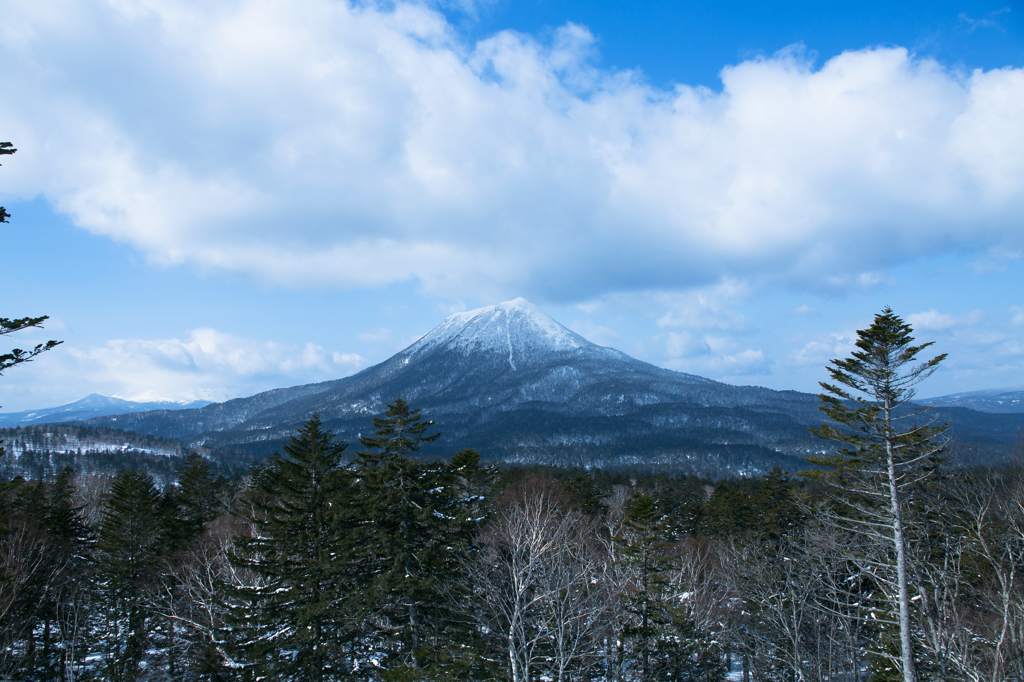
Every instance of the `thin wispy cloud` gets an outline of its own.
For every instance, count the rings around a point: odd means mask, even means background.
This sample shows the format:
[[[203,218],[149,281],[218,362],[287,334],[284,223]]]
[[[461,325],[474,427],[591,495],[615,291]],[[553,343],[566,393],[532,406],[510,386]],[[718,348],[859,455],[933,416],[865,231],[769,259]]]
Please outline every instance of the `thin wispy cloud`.
[[[960,12],[958,16],[961,26],[965,28],[968,32],[973,32],[978,29],[994,28],[1001,31],[1005,31],[1005,27],[1000,23],[1000,18],[1010,13],[1011,9],[1007,7],[986,14],[985,16],[978,18],[973,18],[966,12]]]

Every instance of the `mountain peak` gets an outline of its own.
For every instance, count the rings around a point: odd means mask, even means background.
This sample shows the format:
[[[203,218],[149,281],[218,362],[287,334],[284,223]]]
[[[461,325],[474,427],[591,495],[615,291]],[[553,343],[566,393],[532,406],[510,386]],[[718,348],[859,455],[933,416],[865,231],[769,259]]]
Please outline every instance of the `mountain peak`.
[[[502,357],[512,370],[557,353],[567,352],[586,347],[594,347],[592,343],[560,324],[527,300],[521,297],[506,302],[452,315],[407,350],[410,356],[429,354],[442,350],[459,353],[463,355],[482,354]]]

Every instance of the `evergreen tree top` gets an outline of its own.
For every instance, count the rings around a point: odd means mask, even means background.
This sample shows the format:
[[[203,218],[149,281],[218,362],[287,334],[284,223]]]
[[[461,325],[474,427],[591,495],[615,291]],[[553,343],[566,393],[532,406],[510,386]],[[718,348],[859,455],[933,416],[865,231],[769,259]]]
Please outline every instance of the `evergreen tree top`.
[[[923,362],[917,362],[917,355],[934,343],[915,344],[912,327],[887,307],[877,314],[870,328],[858,331],[857,349],[846,359],[831,359],[828,371],[834,383],[821,382],[820,408],[833,422],[809,430],[815,435],[842,444],[835,456],[807,457],[809,462],[827,467],[839,473],[874,470],[890,450],[895,454],[898,467],[932,465],[945,443],[939,437],[949,424],[938,424],[924,415],[928,408],[911,403],[916,394],[915,386],[932,374],[947,355],[941,354]],[[820,478],[828,472],[806,472],[812,478]]]
[[[829,373],[835,384],[819,382],[829,396],[822,396],[822,400],[832,405],[839,400],[856,400],[891,409],[910,402],[916,394],[914,386],[930,376],[948,355],[942,354],[907,370],[901,368],[915,361],[918,354],[935,343],[931,342],[914,345],[913,328],[887,307],[875,317],[873,323],[868,329],[858,331],[857,349],[846,359],[834,359],[830,361]],[[854,395],[848,389],[852,389],[861,395]]]
[[[367,451],[359,454],[364,460],[406,456],[418,450],[423,443],[429,443],[438,439],[441,434],[424,435],[427,430],[435,426],[435,421],[423,419],[421,409],[411,409],[407,402],[400,397],[387,405],[387,409],[383,417],[375,417],[373,421],[376,437],[360,436],[360,442]]]

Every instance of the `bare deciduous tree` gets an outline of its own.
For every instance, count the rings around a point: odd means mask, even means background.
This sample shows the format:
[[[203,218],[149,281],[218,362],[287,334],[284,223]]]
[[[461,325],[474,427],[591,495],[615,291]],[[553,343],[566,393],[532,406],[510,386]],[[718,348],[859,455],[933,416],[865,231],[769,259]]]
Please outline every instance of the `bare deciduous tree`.
[[[593,526],[577,512],[566,510],[556,486],[550,481],[532,479],[504,497],[478,541],[483,551],[467,568],[478,598],[483,625],[503,643],[512,682],[530,682],[543,662],[549,663],[551,677],[560,681],[568,679],[573,670],[584,667],[593,650],[592,642],[603,607],[595,582],[600,563],[598,546],[593,541]]]

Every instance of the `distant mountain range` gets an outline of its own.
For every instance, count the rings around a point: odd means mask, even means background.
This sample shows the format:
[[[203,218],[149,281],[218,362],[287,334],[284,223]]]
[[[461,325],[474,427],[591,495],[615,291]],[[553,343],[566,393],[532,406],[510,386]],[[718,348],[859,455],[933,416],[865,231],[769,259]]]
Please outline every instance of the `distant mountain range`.
[[[810,436],[807,427],[821,424],[817,395],[726,384],[653,366],[613,349],[597,346],[566,328],[523,299],[453,315],[414,344],[384,362],[344,379],[270,391],[196,409],[166,409],[90,419],[90,424],[174,439],[189,445],[241,451],[250,457],[275,451],[316,411],[341,440],[358,444],[358,435],[372,430],[372,416],[382,414],[387,403],[401,396],[436,422],[443,438],[422,451],[425,456],[450,454],[463,447],[477,447],[487,460],[526,464],[650,468],[716,476],[757,474],[775,466],[791,470],[806,468],[805,456],[824,451],[829,445]],[[966,458],[981,461],[1003,456],[1024,424],[1024,415],[981,413],[956,407],[938,409],[938,418],[952,421],[967,449]]]
[[[94,393],[74,402],[56,407],[12,413],[0,412],[0,428],[85,420],[105,416],[159,410],[175,410],[199,408],[211,404],[211,401],[195,401],[187,403],[163,402],[133,402]]]
[[[1006,414],[1024,413],[1024,386],[1018,385],[1007,387],[954,394],[926,400],[921,402],[936,406],[951,406],[968,408],[976,411]]]

